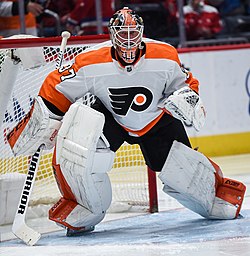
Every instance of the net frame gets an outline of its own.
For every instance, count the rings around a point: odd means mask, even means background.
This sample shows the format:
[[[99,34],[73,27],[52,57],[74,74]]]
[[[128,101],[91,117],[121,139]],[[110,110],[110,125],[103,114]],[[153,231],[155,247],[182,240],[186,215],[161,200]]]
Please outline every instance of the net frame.
[[[28,77],[39,78],[31,80],[33,84],[38,84],[36,90],[32,91],[33,95],[26,95],[26,100],[15,98],[16,90],[16,86],[9,102],[8,106],[4,113],[4,119],[1,130],[1,142],[0,150],[1,154],[0,161],[0,175],[9,172],[15,172],[26,173],[30,159],[30,156],[13,157],[10,153],[3,155],[2,143],[7,147],[6,135],[17,122],[21,120],[32,104],[34,96],[38,91],[44,78],[55,65],[61,41],[61,37],[55,37],[51,38],[32,38],[8,39],[0,40],[0,73],[7,54],[11,51],[10,49],[22,48],[43,47],[48,69],[47,71],[43,66],[34,70],[29,70]],[[111,180],[113,193],[113,202],[119,202],[122,204],[143,206],[150,212],[154,212],[158,211],[157,189],[156,177],[155,173],[145,166],[144,160],[138,145],[131,145],[125,144],[117,151],[114,164],[109,176]],[[51,164],[52,155],[52,151],[46,151],[41,158],[40,165],[34,189],[34,193],[44,194],[44,185],[48,194],[57,194],[58,196],[52,200],[46,196],[38,198],[31,196],[31,205],[54,203],[60,195],[59,191],[55,185],[55,181]],[[109,39],[108,35],[99,35],[97,36],[76,36],[69,38],[64,58],[64,62],[72,61],[75,56],[91,45],[97,44]],[[131,189],[133,197],[125,200],[127,192],[122,191],[120,184],[125,182],[130,185],[126,189]],[[29,84],[31,82],[26,82],[25,78],[19,76],[16,84],[21,88],[25,88],[25,83]],[[144,173],[144,180],[139,182],[141,173]],[[91,97],[87,96],[83,101],[89,101]],[[10,108],[12,108],[12,113],[8,113]],[[19,72],[24,72],[21,67]],[[26,106],[22,105],[25,100]],[[129,179],[128,173],[132,175]],[[9,122],[13,126],[8,126]],[[126,195],[122,196],[123,192]],[[135,172],[135,165],[137,170]],[[38,190],[42,187],[42,190]]]

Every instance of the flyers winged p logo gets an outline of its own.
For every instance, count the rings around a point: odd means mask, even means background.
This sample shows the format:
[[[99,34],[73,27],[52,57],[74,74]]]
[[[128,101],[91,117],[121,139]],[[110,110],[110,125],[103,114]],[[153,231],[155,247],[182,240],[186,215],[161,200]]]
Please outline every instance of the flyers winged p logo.
[[[141,112],[147,109],[150,105],[152,101],[153,97],[153,96],[152,92],[148,89],[144,87],[127,87],[125,88],[108,88],[110,95],[109,95],[111,102],[111,106],[114,112],[119,115],[126,116],[130,108],[131,109],[137,112]]]

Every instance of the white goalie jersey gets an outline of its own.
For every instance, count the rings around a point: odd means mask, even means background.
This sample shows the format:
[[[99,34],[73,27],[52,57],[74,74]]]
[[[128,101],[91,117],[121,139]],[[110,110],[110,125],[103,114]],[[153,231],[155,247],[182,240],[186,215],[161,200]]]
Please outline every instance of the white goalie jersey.
[[[65,66],[49,74],[42,86],[39,95],[54,105],[64,113],[68,110],[69,106],[88,92],[96,95],[113,115],[117,122],[130,132],[139,135],[145,134],[160,118],[163,114],[165,110],[161,102],[175,91],[185,86],[189,86],[193,90],[198,92],[198,81],[188,72],[180,67],[180,61],[176,49],[168,44],[148,39],[144,39],[144,47],[141,57],[136,64],[123,67],[116,59],[115,52],[110,41],[98,45],[78,55],[72,65]]]

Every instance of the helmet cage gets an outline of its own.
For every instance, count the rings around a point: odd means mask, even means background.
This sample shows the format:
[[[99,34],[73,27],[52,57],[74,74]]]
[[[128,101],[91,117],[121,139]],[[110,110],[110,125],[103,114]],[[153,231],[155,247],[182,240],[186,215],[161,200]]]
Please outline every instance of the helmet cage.
[[[134,26],[111,26],[110,29],[111,37],[113,44],[115,48],[118,46],[122,48],[126,48],[128,50],[139,47],[142,41],[143,31],[143,25],[138,25]]]
[[[110,29],[111,39],[114,47],[117,51],[120,57],[127,63],[131,63],[135,60],[136,56],[137,49],[140,47],[142,41],[143,31],[143,25],[138,25],[134,26],[110,26]]]

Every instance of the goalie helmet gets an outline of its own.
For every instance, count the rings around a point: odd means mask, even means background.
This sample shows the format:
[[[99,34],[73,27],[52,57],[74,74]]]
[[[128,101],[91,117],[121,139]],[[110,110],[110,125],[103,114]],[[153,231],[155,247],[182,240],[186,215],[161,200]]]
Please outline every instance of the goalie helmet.
[[[124,8],[116,12],[110,20],[109,25],[109,30],[112,43],[118,54],[121,59],[125,61],[125,63],[131,64],[135,60],[137,51],[141,45],[143,33],[143,19],[132,10],[125,6]]]

